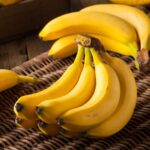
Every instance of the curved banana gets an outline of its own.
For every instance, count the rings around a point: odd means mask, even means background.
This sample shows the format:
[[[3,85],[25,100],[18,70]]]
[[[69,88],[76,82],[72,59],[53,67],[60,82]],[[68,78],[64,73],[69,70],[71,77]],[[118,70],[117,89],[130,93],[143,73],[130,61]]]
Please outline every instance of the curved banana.
[[[101,12],[110,14],[118,17],[124,20],[130,24],[136,29],[139,36],[140,42],[140,48],[143,49],[150,50],[150,20],[148,16],[142,11],[134,7],[124,5],[116,4],[102,4],[100,5],[96,5],[88,7],[81,10],[84,11],[89,12],[89,15],[92,12]]]
[[[0,0],[0,5],[1,5],[5,6],[14,4],[22,0]]]
[[[75,54],[77,50],[77,46],[74,39],[75,39],[77,35],[70,35],[61,38],[54,42],[54,43],[50,49],[48,54],[52,56],[54,58],[64,58],[69,56]],[[138,46],[136,43],[134,46],[132,42],[130,45],[127,45],[118,41],[96,34],[86,34],[92,37],[94,37],[98,39],[102,44],[106,50],[108,50],[121,54],[129,56],[133,56],[135,58],[137,56]]]
[[[26,129],[33,128],[35,128],[37,123],[37,121],[35,120],[31,120],[27,119],[27,120],[16,117],[15,120],[16,125],[19,125],[17,126],[22,127]]]
[[[92,95],[94,91],[95,87],[95,72],[93,67],[92,66],[92,60],[89,48],[85,48],[85,58],[84,67],[78,82],[74,88],[67,94],[61,97],[55,99],[51,99],[43,102],[39,104],[36,110],[37,114],[39,119],[45,121],[43,122],[52,123],[56,123],[56,121],[57,117],[68,110],[79,106],[84,104]]]
[[[36,83],[37,81],[38,80],[32,77],[27,76],[19,75],[16,73],[10,70],[4,69],[0,69],[0,92],[1,92],[14,86],[18,84],[19,83],[25,82]]]
[[[54,136],[58,134],[59,132],[59,126],[55,124],[48,124],[40,120],[39,120],[37,124],[37,125],[39,129],[42,133],[50,136]]]
[[[36,106],[40,103],[45,100],[59,97],[64,95],[71,91],[78,81],[79,78],[82,70],[83,68],[82,60],[84,56],[84,51],[83,47],[79,46],[77,55],[74,62],[65,72],[60,79],[56,81],[53,85],[42,91],[32,94],[27,95],[20,97],[14,106],[14,110],[17,116],[21,118],[28,118],[33,119],[37,118],[35,111]]]
[[[102,62],[101,61],[98,53],[93,49],[91,49],[95,65],[96,77],[96,88],[94,93],[90,100],[88,102],[81,106],[68,111],[60,116],[58,119],[58,122],[63,128],[68,130],[68,129],[76,131],[85,131],[93,126],[94,126],[102,122],[106,119],[114,112],[118,105],[120,96],[120,86],[118,78],[114,70],[108,65]]]
[[[75,12],[66,14],[54,19],[47,24],[38,35],[44,40],[51,40],[59,38],[72,34],[79,34],[81,33],[88,34],[90,33],[103,35],[126,44],[135,43],[137,40],[137,36],[135,31],[133,27],[129,24],[123,20],[115,16],[104,13],[96,12],[85,12],[81,11],[83,12]],[[76,21],[72,21],[73,18]]]
[[[132,72],[127,64],[122,60],[118,58],[113,57],[106,55],[105,54],[105,59],[108,63],[108,64],[112,66],[112,67],[116,72],[119,78],[120,83],[121,87],[121,94],[119,104],[117,108],[113,114],[106,120],[97,126],[92,129],[91,129],[88,131],[87,132],[88,135],[99,137],[107,137],[112,135],[116,133],[122,129],[128,122],[132,116],[136,104],[137,96],[137,89],[136,84],[133,73]]]
[[[66,36],[59,39],[55,41],[53,45],[51,47],[49,51],[48,55],[52,56],[54,59],[60,58],[64,58],[69,56],[75,54],[77,50],[76,51],[77,47],[77,46],[75,42],[75,39],[77,35],[68,35],[70,36]]]
[[[116,3],[122,4],[133,5],[145,5],[150,4],[150,0],[110,0],[111,2]]]

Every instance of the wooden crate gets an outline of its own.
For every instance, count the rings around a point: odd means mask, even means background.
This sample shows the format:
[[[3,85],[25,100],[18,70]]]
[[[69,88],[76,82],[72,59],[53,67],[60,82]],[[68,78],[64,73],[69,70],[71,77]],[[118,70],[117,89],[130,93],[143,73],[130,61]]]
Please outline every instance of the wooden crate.
[[[19,36],[23,35],[28,32],[39,29],[45,25],[48,21],[55,17],[68,12],[69,10],[69,0],[26,0],[14,5],[4,7],[0,7],[0,42],[3,42],[8,40],[13,39]]]
[[[110,1],[108,0],[71,0],[71,11],[74,11],[82,9],[81,8],[96,4],[107,3]]]

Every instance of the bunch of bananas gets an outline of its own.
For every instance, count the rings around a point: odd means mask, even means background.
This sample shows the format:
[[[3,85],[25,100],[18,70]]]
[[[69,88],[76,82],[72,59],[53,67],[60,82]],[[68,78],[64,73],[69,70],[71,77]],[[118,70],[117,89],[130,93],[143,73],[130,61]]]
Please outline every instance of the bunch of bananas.
[[[111,56],[102,49],[99,44],[94,42],[92,37],[96,38],[104,47],[104,49],[119,53],[124,55],[131,56],[137,61],[144,63],[149,59],[148,54],[150,47],[150,19],[144,12],[134,7],[118,4],[103,4],[99,5],[96,5],[85,8],[78,12],[74,12],[66,14],[54,19],[47,24],[46,25],[39,34],[40,38],[46,41],[49,40],[56,40],[48,53],[54,58],[64,58],[76,53],[76,57],[74,61],[57,81],[48,88],[36,93],[23,96],[18,99],[14,106],[14,111],[16,115],[16,124],[25,128],[29,128],[37,126],[42,133],[53,136],[60,133],[68,137],[76,137],[84,134],[85,135],[95,137],[108,137],[120,131],[129,121],[133,114],[137,98],[137,88],[134,76],[128,65],[121,59]],[[84,34],[87,36],[77,36],[79,34]],[[98,46],[102,51],[97,52]]]
[[[87,38],[81,38],[84,36],[80,36],[77,38],[81,41],[78,45],[78,49],[76,57],[73,63],[64,73],[59,80],[58,80],[51,86],[44,90],[37,93],[23,96],[19,98],[14,107],[14,110],[17,117],[15,122],[20,126],[25,128],[34,127],[36,123],[40,131],[44,133],[52,136],[60,133],[69,137],[76,137],[80,135],[84,132],[87,135],[100,137],[104,137],[109,136],[118,132],[127,124],[131,117],[133,113],[136,104],[137,94],[136,83],[133,75],[130,69],[126,63],[122,60],[118,58],[113,57],[108,54],[103,52],[99,53],[96,51],[94,47],[85,47],[80,44],[87,44],[91,45],[92,42],[89,37]]]
[[[78,12],[69,13],[54,19],[45,25],[45,26],[39,34],[40,38],[45,41],[50,40],[56,40],[52,46],[49,51],[49,55],[53,56],[53,58],[63,58],[69,56],[77,52],[77,47],[74,41],[74,37],[78,34],[84,34],[98,38],[104,46],[106,50],[108,50],[119,53],[124,55],[131,56],[140,62],[144,60],[137,59],[141,52],[146,54],[150,48],[150,20],[147,14],[137,8],[130,6],[119,4],[99,4],[87,7]],[[136,64],[138,68],[138,63],[136,63]]]

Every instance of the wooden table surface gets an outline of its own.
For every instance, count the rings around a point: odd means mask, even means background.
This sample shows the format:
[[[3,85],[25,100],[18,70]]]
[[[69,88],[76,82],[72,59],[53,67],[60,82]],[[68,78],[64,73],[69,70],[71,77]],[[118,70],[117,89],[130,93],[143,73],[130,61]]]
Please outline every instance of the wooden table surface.
[[[0,44],[0,68],[10,69],[16,66],[21,64],[26,61],[48,50],[52,44],[52,42],[45,42],[41,41],[38,37],[38,33],[33,33],[31,34],[26,36],[6,43]]]

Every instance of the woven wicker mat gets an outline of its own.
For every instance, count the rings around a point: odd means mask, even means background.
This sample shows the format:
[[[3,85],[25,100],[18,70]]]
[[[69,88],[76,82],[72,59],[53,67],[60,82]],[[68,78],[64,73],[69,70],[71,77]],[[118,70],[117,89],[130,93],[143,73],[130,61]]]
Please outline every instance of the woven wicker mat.
[[[40,133],[37,129],[33,129],[27,130],[20,128],[15,125],[14,120],[15,116],[12,109],[15,101],[22,95],[35,92],[45,88],[49,86],[53,82],[57,80],[62,74],[67,67],[73,62],[74,58],[73,56],[69,58],[61,60],[53,60],[47,57],[47,53],[45,53],[13,69],[15,71],[20,74],[29,75],[33,76],[38,77],[42,80],[38,85],[26,84],[21,84],[11,89],[4,92],[0,93],[0,150],[47,150],[51,149],[56,150],[56,149],[63,150],[97,150],[95,149],[104,150],[128,150],[132,149],[139,150],[150,150],[150,70],[145,73],[140,72],[135,69],[131,58],[122,57],[130,66],[134,73],[137,82],[138,90],[138,100],[134,114],[131,120],[125,128],[114,136],[104,139],[95,139],[82,137],[75,139],[67,138],[61,135],[54,137],[49,137]]]

